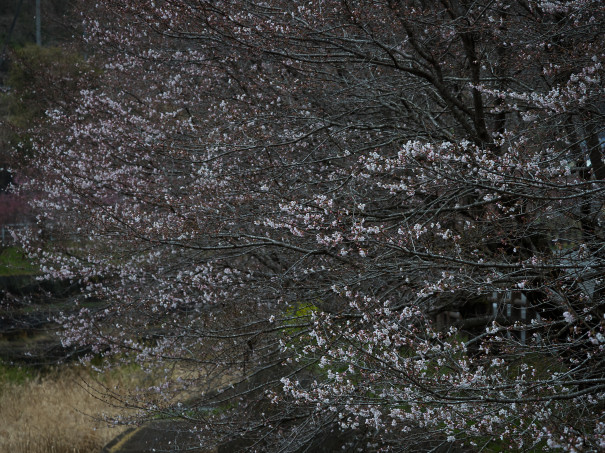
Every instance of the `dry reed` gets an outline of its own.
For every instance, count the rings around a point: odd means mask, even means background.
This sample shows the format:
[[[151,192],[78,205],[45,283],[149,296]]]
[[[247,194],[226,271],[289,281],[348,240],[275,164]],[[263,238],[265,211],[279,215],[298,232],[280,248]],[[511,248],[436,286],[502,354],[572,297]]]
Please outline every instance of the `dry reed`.
[[[29,453],[78,453],[99,452],[102,446],[126,428],[122,427],[111,427],[100,418],[102,414],[113,416],[123,411],[94,396],[96,390],[102,391],[98,384],[95,384],[88,371],[80,367],[67,367],[58,371],[20,383],[0,381],[0,452]],[[104,379],[104,384],[110,387],[123,388],[125,392],[130,384],[128,376],[113,376]]]

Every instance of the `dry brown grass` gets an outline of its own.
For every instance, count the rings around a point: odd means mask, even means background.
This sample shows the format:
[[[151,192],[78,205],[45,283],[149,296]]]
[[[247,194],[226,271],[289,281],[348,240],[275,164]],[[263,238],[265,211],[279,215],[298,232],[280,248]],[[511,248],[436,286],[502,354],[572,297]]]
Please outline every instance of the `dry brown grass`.
[[[98,453],[105,444],[126,428],[122,427],[110,427],[101,418],[101,414],[118,415],[123,411],[94,396],[96,390],[102,390],[101,386],[93,379],[88,371],[80,367],[66,367],[43,377],[38,377],[21,382],[0,381],[0,452],[29,453]],[[111,388],[118,388],[125,392],[133,384],[131,375],[116,375],[103,378],[103,384]]]

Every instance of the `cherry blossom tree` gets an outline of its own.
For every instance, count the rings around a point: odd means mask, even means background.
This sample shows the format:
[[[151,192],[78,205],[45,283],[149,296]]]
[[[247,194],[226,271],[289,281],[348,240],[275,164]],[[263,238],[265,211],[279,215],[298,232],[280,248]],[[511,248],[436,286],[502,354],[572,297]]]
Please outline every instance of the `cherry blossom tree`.
[[[599,450],[605,447],[604,395],[603,210],[605,170],[603,163],[603,81],[605,6],[599,1],[351,1],[197,1],[107,0],[83,9],[83,24],[95,80],[46,112],[53,126],[37,134],[34,164],[40,177],[31,182],[39,226],[37,234],[21,238],[50,278],[69,279],[82,285],[81,308],[65,314],[63,344],[88,345],[110,365],[131,360],[162,377],[162,384],[146,388],[123,403],[140,409],[138,421],[160,414],[185,420],[204,446],[224,443],[253,451],[356,451],[416,451],[434,448]]]

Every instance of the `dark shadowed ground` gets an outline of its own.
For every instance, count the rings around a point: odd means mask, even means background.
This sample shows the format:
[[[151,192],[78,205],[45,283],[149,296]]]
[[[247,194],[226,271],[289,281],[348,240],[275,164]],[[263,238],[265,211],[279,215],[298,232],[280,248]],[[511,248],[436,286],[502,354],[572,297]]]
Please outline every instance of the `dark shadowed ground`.
[[[176,421],[170,421],[155,421],[140,427],[131,429],[125,432],[112,441],[103,448],[102,453],[134,453],[192,451],[203,453],[214,453],[218,451],[196,449],[197,441],[187,430],[184,423]]]

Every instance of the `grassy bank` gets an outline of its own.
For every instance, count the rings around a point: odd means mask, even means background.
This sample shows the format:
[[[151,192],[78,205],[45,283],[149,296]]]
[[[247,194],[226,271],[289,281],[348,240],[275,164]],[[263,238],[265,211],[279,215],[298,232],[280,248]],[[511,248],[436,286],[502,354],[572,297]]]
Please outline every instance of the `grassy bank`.
[[[21,248],[13,246],[12,247],[0,248],[0,276],[9,276],[30,275],[37,274],[39,271],[38,265],[32,263],[25,255]]]
[[[19,453],[98,453],[105,444],[126,428],[122,427],[111,427],[102,419],[102,415],[117,415],[121,413],[121,409],[114,407],[95,396],[95,390],[100,390],[100,384],[95,383],[95,378],[88,370],[78,366],[70,366],[44,374],[7,366],[0,366],[0,451]],[[103,385],[126,392],[134,383],[131,375],[117,373],[103,379]]]

